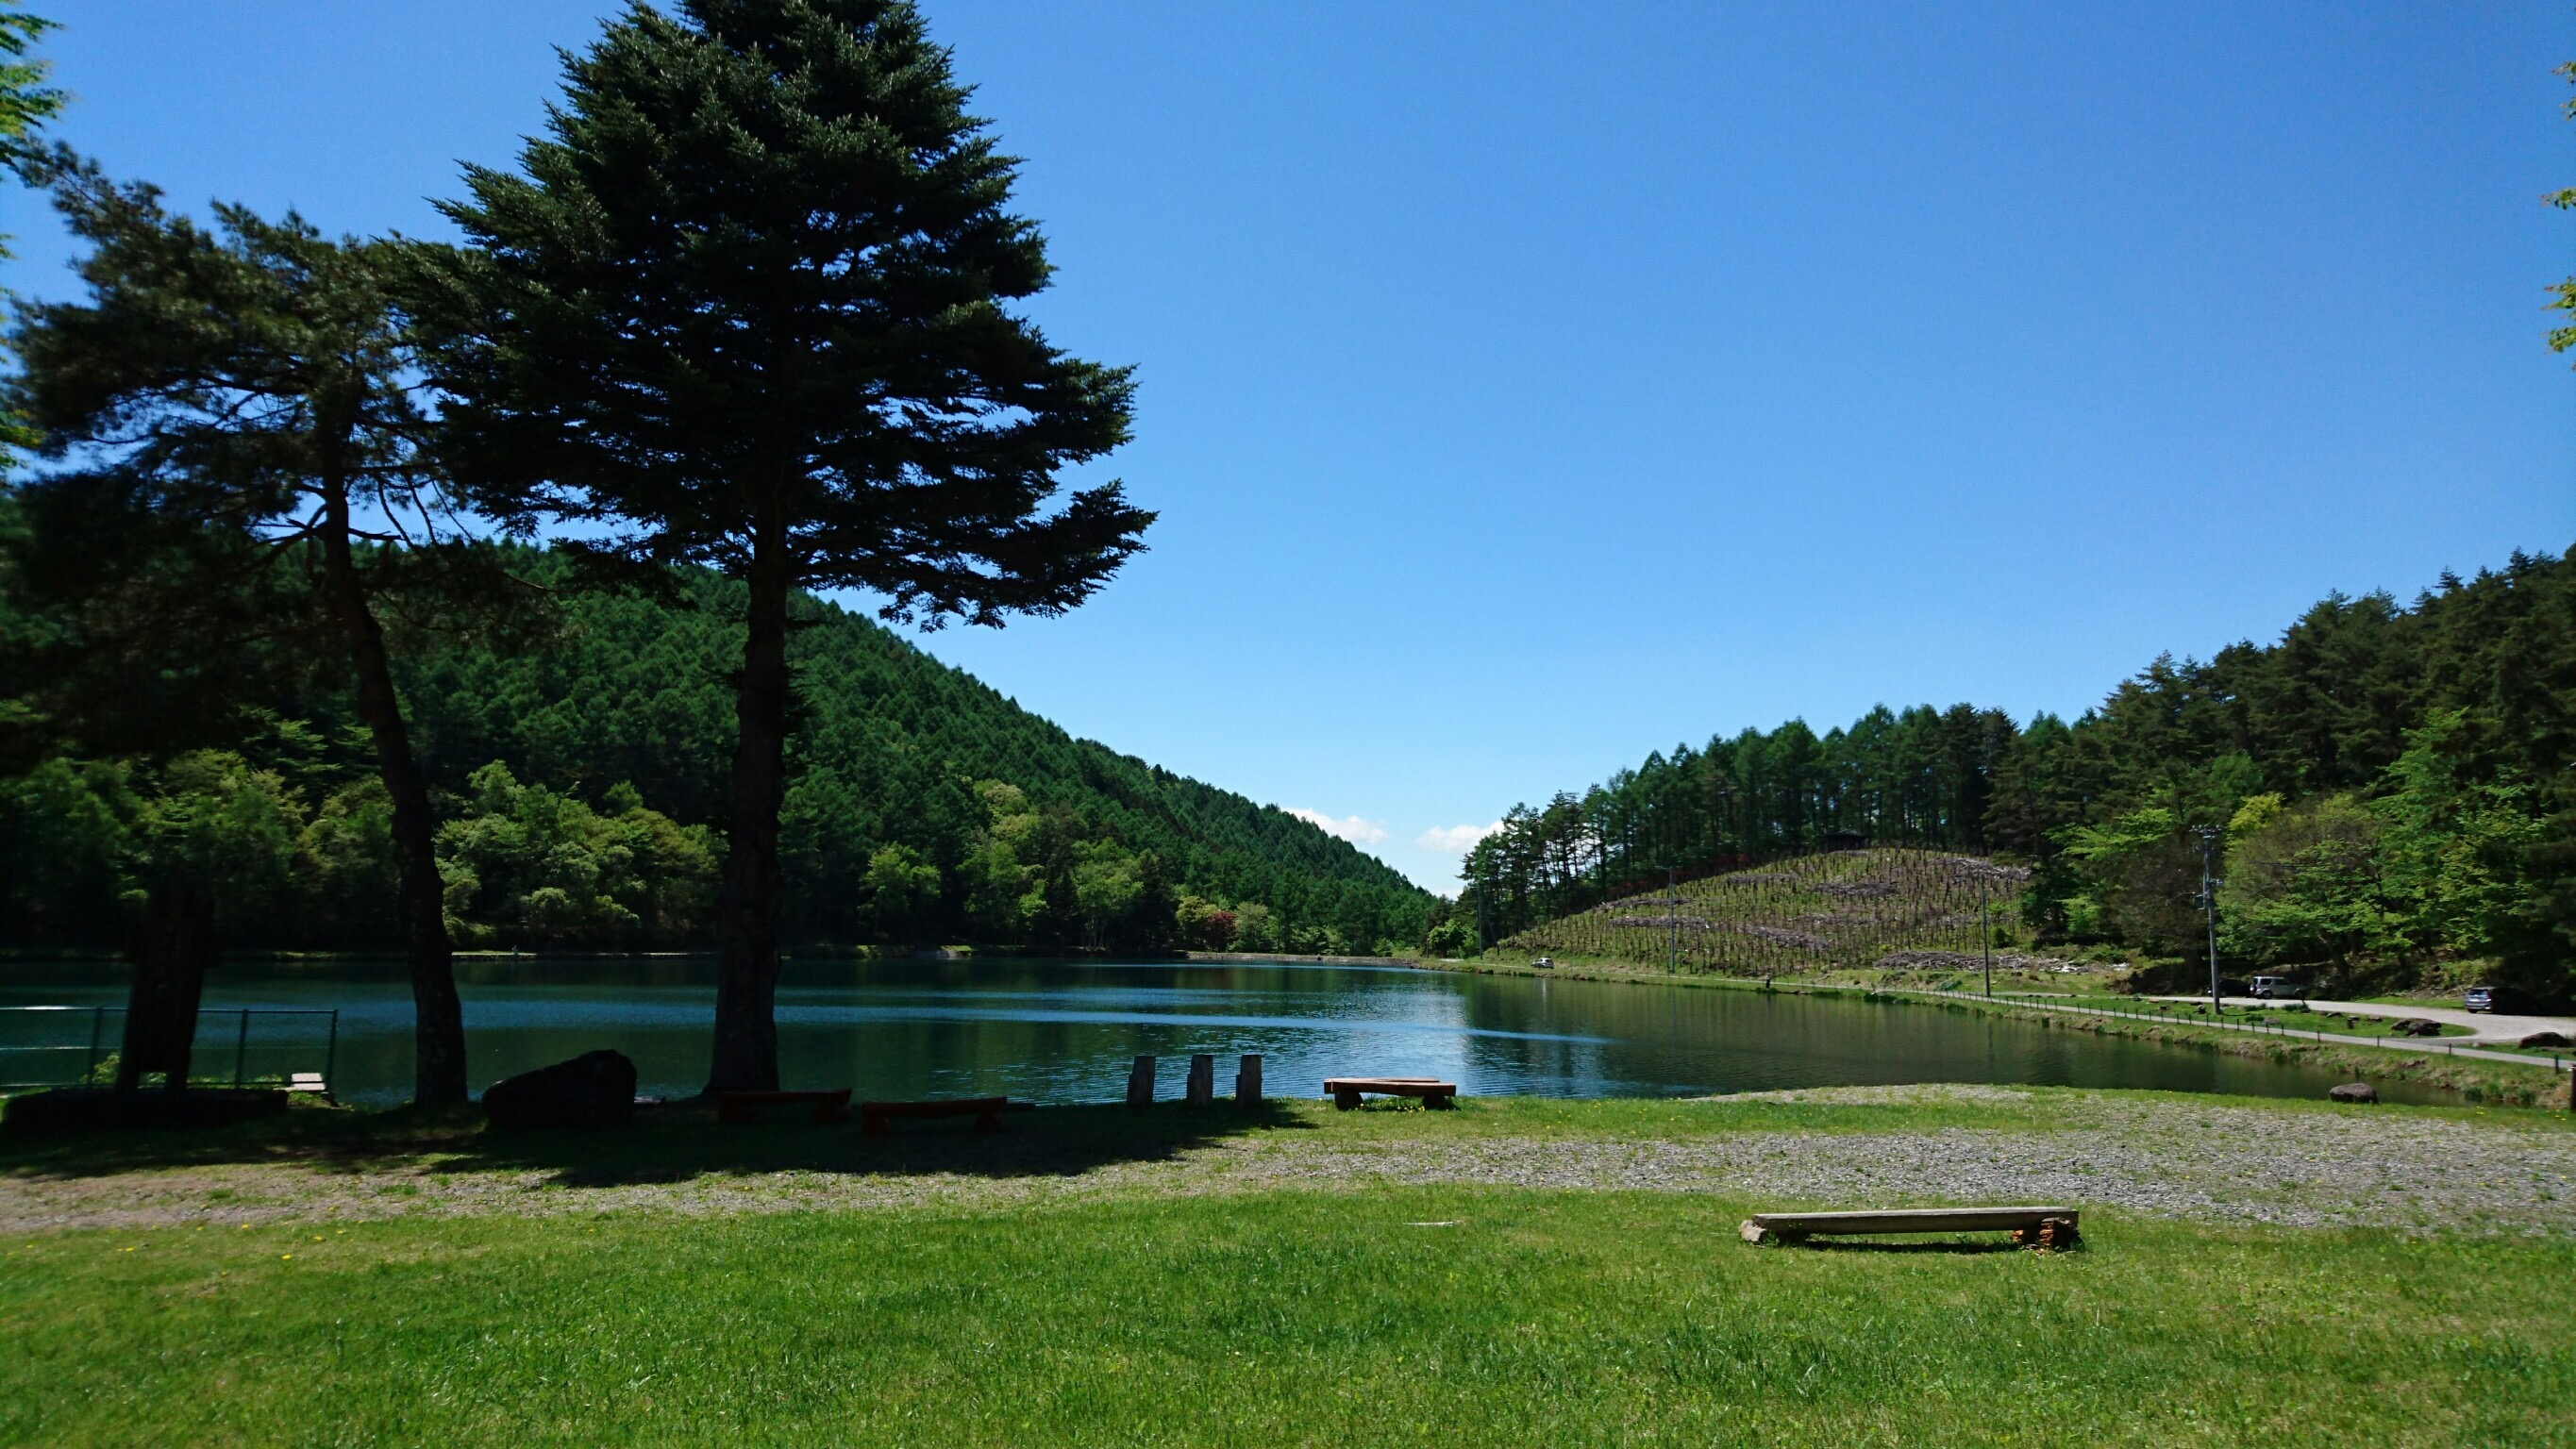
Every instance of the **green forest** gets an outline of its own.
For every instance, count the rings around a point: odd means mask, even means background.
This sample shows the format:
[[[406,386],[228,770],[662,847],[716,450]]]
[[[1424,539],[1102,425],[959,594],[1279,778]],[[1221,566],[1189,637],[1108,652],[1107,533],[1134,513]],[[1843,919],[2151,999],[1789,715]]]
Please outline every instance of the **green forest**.
[[[782,824],[788,937],[802,944],[961,945],[1038,951],[1212,949],[1341,953],[1409,947],[1420,936],[1431,898],[1386,866],[1304,821],[1069,735],[869,619],[806,597],[792,647],[800,718]],[[450,928],[461,946],[495,949],[687,949],[706,945],[718,884],[733,697],[726,670],[740,656],[740,588],[705,571],[681,572],[675,598],[574,587],[560,557],[517,549],[505,561],[554,605],[543,638],[404,649],[397,658],[404,703],[440,808],[437,840]],[[260,735],[233,748],[125,760],[51,755],[0,783],[0,939],[17,946],[117,946],[142,895],[138,877],[158,858],[197,860],[217,880],[224,939],[238,947],[377,950],[399,944],[385,910],[394,872],[386,796],[344,694],[317,690],[275,699]]]
[[[2151,957],[2181,958],[2201,942],[2204,852],[2216,859],[2221,957],[2236,967],[2304,968],[2345,983],[2467,973],[2551,1002],[2567,999],[2576,924],[2576,560],[2517,552],[2503,569],[2443,578],[2408,604],[2384,594],[2319,601],[2270,645],[2234,644],[2206,661],[2159,658],[2074,721],[1974,707],[1879,709],[1822,735],[1801,720],[1661,752],[1589,789],[1514,808],[1464,863],[1462,897],[1432,929],[1445,947],[1501,938],[1677,876],[1689,880],[1763,860],[1871,844],[1989,854],[2031,870],[2018,907],[2023,934],[2043,944],[2106,944]]]

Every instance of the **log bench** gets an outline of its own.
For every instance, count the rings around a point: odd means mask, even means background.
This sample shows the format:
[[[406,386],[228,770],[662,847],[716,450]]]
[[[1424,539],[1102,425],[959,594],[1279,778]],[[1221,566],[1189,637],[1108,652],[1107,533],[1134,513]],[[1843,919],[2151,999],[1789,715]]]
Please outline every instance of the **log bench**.
[[[873,1137],[888,1135],[890,1118],[941,1118],[973,1114],[976,1119],[972,1130],[978,1133],[991,1133],[1003,1130],[1001,1114],[1012,1106],[1005,1097],[924,1101],[869,1101],[859,1104],[863,1135]]]
[[[1796,1243],[1810,1236],[1931,1233],[1999,1230],[2010,1231],[2016,1244],[2045,1249],[2070,1248],[2078,1241],[2078,1209],[2055,1206],[2018,1206],[2012,1207],[1912,1209],[1799,1213],[1757,1213],[1743,1222],[1738,1232],[1748,1242],[1759,1244]]]
[[[1334,1099],[1338,1110],[1355,1109],[1361,1105],[1364,1094],[1406,1096],[1421,1099],[1427,1109],[1445,1109],[1453,1107],[1457,1088],[1454,1083],[1423,1077],[1348,1077],[1327,1079],[1323,1090]]]
[[[725,1091],[718,1095],[718,1114],[721,1122],[743,1123],[755,1120],[763,1107],[784,1103],[812,1104],[812,1120],[815,1125],[825,1125],[843,1120],[849,1115],[849,1101],[852,1089],[811,1090]]]

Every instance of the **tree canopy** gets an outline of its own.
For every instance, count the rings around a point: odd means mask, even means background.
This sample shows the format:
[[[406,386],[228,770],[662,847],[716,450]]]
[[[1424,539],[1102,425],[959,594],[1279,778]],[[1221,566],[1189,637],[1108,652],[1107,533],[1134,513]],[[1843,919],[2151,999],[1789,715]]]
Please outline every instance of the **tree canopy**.
[[[1079,490],[1053,509],[1061,472],[1126,440],[1131,388],[1125,372],[1069,357],[1006,305],[1043,288],[1049,272],[1036,224],[1007,210],[1013,174],[912,6],[899,0],[686,0],[672,16],[639,5],[566,66],[564,96],[515,174],[470,167],[470,200],[446,206],[473,245],[423,256],[447,303],[435,372],[449,395],[446,452],[487,510],[521,528],[568,523],[593,553],[635,565],[706,564],[746,584],[726,862],[718,909],[719,986],[711,1090],[776,1086],[773,1004],[784,893],[779,837],[792,690],[786,643],[790,594],[800,588],[862,588],[881,598],[888,619],[999,624],[1011,613],[1054,614],[1080,603],[1136,551],[1151,516],[1128,505],[1115,482]]]

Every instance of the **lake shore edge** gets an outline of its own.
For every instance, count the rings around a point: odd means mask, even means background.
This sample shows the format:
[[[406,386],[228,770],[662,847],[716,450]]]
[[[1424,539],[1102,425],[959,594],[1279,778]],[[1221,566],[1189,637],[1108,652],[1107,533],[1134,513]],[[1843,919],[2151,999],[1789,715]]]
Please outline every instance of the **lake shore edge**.
[[[2088,1015],[2026,1002],[1988,1001],[1878,986],[1859,986],[1671,972],[1596,961],[1563,962],[1541,969],[1522,959],[1488,957],[1475,958],[1405,958],[1400,963],[1416,969],[1474,974],[1702,988],[1865,1000],[1998,1016],[2047,1028],[2207,1049],[2231,1056],[2349,1073],[2355,1080],[2402,1081],[2461,1093],[2471,1103],[2567,1112],[2576,1080],[2542,1061],[2525,1064],[2402,1048],[2322,1043],[2207,1026]]]

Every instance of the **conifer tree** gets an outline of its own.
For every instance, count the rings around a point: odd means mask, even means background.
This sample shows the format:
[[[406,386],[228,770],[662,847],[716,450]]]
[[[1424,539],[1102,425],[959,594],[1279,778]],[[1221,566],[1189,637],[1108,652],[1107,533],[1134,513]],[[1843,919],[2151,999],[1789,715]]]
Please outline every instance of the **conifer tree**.
[[[416,1013],[416,1096],[424,1105],[460,1102],[467,1096],[463,1034],[434,846],[432,806],[393,679],[378,597],[390,580],[451,549],[454,517],[418,446],[425,422],[395,285],[401,254],[391,243],[327,239],[294,214],[272,223],[238,206],[218,206],[213,230],[166,210],[153,186],[113,183],[66,152],[51,160],[57,206],[90,251],[79,264],[86,299],[21,306],[11,342],[23,365],[6,390],[9,409],[35,427],[47,467],[16,485],[30,519],[44,523],[20,565],[59,605],[77,601],[97,632],[78,648],[96,654],[112,635],[151,646],[156,637],[255,626],[312,651],[335,650],[391,801],[399,915],[409,952]],[[129,681],[139,706],[171,675],[138,667]],[[219,672],[193,668],[178,675],[211,699],[226,688]],[[93,567],[109,556],[135,560],[117,571]],[[111,582],[130,592],[116,601],[97,597]]]
[[[637,566],[708,563],[747,585],[725,873],[718,918],[719,985],[710,1091],[776,1085],[774,1010],[782,892],[778,834],[791,714],[790,601],[798,589],[866,589],[899,621],[1000,624],[1008,613],[1055,614],[1084,600],[1134,551],[1150,518],[1106,483],[1049,510],[1061,468],[1104,454],[1126,439],[1131,389],[1125,372],[1068,357],[1004,304],[1040,291],[1050,272],[1037,227],[1007,210],[1013,175],[912,7],[897,0],[687,0],[673,16],[638,4],[566,68],[565,96],[515,174],[469,169],[471,199],[446,208],[475,244],[463,255],[425,254],[448,308],[438,363],[454,466],[521,529],[564,524],[598,556]]]

